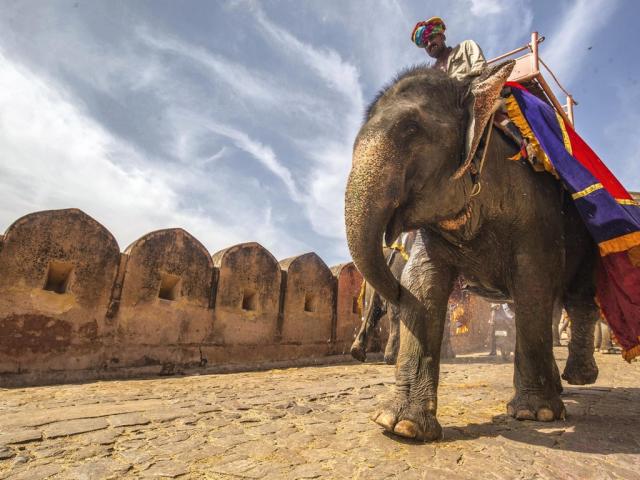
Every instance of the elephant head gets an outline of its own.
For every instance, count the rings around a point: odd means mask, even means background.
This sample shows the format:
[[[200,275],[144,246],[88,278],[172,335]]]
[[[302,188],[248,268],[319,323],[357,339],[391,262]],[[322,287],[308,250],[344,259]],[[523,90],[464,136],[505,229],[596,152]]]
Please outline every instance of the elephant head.
[[[487,69],[475,82],[467,83],[449,78],[442,72],[424,67],[414,68],[402,74],[388,87],[379,94],[367,111],[365,120],[354,143],[352,169],[349,176],[345,199],[345,216],[348,245],[355,264],[369,283],[384,297],[394,303],[399,301],[400,285],[389,270],[383,254],[383,239],[393,240],[403,231],[451,222],[464,215],[471,194],[472,180],[468,170],[502,87],[513,67],[513,61]]]

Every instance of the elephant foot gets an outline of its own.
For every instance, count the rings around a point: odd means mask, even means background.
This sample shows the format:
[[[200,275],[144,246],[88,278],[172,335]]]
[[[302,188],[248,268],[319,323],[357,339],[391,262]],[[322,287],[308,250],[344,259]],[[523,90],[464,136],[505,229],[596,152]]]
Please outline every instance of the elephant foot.
[[[571,354],[568,359],[563,373],[562,378],[572,385],[580,385],[593,384],[597,379],[599,371],[596,362],[592,355],[586,358],[584,357],[575,359]]]
[[[361,362],[365,362],[366,358],[366,350],[362,344],[356,341],[351,345],[350,352],[353,358]]]
[[[389,365],[395,365],[396,363],[397,357],[394,355],[386,355],[385,353],[384,358],[384,362]]]
[[[386,364],[391,365],[395,365],[397,359],[399,348],[399,339],[390,339],[387,343],[384,354],[384,360]]]
[[[384,358],[384,362],[389,365],[394,365],[396,364],[397,356],[397,352],[386,352],[385,350]]]
[[[374,413],[371,419],[387,431],[399,436],[424,442],[437,440],[442,438],[442,429],[434,414],[425,410],[424,407],[407,403],[402,403],[399,405],[392,405],[379,411]]]
[[[555,395],[550,398],[546,398],[540,394],[516,394],[513,399],[507,404],[507,414],[518,420],[531,420],[545,422],[550,422],[556,420],[564,420],[566,415],[566,410],[562,401],[558,395]]]

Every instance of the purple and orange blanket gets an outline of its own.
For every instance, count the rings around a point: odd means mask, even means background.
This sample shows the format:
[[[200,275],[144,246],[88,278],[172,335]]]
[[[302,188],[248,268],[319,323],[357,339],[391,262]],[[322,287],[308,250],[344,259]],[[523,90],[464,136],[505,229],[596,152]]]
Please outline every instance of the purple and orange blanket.
[[[509,116],[536,150],[538,159],[544,163],[545,169],[556,176],[570,194],[589,232],[599,247],[599,259],[596,275],[596,300],[617,341],[623,349],[623,358],[628,361],[640,355],[640,206],[625,189],[600,159],[567,122],[549,105],[515,82],[507,82],[506,86],[511,87],[511,94],[507,99],[507,108]]]

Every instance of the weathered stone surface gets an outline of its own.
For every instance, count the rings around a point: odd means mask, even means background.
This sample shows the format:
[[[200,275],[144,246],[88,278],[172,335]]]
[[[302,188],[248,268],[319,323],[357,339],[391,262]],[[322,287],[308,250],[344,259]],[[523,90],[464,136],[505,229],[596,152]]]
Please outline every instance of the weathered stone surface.
[[[212,258],[219,271],[216,305],[216,316],[212,341],[228,345],[251,344],[257,345],[272,344],[275,340],[277,327],[280,297],[281,272],[277,261],[260,243],[248,242],[227,248],[214,254]],[[261,349],[257,348],[255,354],[259,355]]]
[[[282,260],[280,264],[283,271],[287,272],[286,279],[286,290],[283,307],[285,320],[282,329],[282,342],[313,343],[327,344],[332,338],[332,327],[335,298],[335,287],[336,279],[323,261],[314,253],[308,253],[303,255]]]
[[[109,427],[105,418],[91,418],[89,419],[70,420],[68,421],[54,423],[46,426],[43,430],[45,437],[51,439],[59,437],[75,435],[102,429]]]
[[[111,416],[108,417],[108,421],[112,427],[120,427],[140,425],[145,425],[151,422],[150,420],[144,416],[138,413],[129,413],[131,414],[126,414]]]
[[[109,329],[105,318],[120,259],[119,247],[113,235],[96,221],[78,209],[63,209],[32,213],[17,220],[6,230],[0,251],[0,342],[0,371],[7,373],[25,369],[40,371],[98,368],[103,336]]]
[[[13,480],[25,480],[44,479],[49,478],[59,473],[63,470],[63,466],[55,464],[48,464],[44,465],[40,465],[29,468],[24,471],[17,472],[9,478]]]
[[[93,444],[102,445],[110,445],[116,442],[116,441],[122,432],[120,430],[112,429],[107,430],[102,430],[87,434],[83,439],[84,442],[91,445]]]
[[[154,464],[140,475],[143,478],[174,478],[187,474],[189,469],[187,465],[179,461],[173,460],[160,461]]]
[[[4,460],[9,459],[15,456],[16,455],[15,451],[12,450],[8,448],[0,448],[0,460]]]
[[[361,322],[358,305],[358,300],[363,280],[362,276],[358,271],[353,263],[346,263],[330,268],[337,280],[336,321],[336,334],[335,353],[348,353],[351,345],[360,327]]]
[[[134,362],[136,357],[142,357],[147,354],[160,363],[182,361],[187,359],[171,356],[171,350],[164,348],[151,349],[135,348],[136,345],[155,346],[188,344],[202,342],[210,332],[212,317],[209,307],[213,266],[209,253],[200,242],[183,229],[176,228],[156,231],[146,234],[127,248],[128,261],[124,278],[118,319],[121,346],[131,346],[121,349],[118,359],[127,363]]]
[[[125,465],[111,459],[102,459],[90,462],[71,468],[65,472],[65,477],[77,480],[102,480],[119,479],[131,469],[131,465]]]
[[[16,430],[12,432],[8,432],[0,435],[0,446],[4,445],[25,443],[26,442],[37,441],[42,439],[42,433],[40,430],[26,429],[24,430]]]
[[[0,447],[0,478],[186,478],[257,478],[465,479],[604,478],[619,479],[635,478],[640,456],[640,371],[612,356],[598,357],[601,376],[595,386],[566,387],[567,421],[551,423],[519,422],[505,416],[505,405],[512,393],[512,366],[481,355],[443,363],[438,416],[444,428],[444,441],[426,444],[406,441],[387,434],[367,417],[392,395],[393,367],[377,364],[331,366],[139,381],[107,382],[72,386],[5,390],[0,397],[0,430],[5,434],[23,429],[39,431],[27,424],[43,425],[44,439]],[[214,399],[219,408],[198,413],[198,406]],[[560,348],[555,350],[562,366],[567,348]],[[46,433],[55,428],[58,434],[73,435],[51,439]],[[363,391],[373,398],[362,400]]]

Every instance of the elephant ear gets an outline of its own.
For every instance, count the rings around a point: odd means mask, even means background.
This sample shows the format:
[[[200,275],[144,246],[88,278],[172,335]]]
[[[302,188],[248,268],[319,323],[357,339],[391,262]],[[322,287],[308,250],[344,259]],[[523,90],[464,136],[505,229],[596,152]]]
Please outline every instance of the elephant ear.
[[[498,107],[501,90],[515,66],[515,61],[513,60],[493,66],[488,66],[478,78],[472,82],[470,86],[469,123],[466,134],[466,160],[451,178],[458,179],[467,171],[471,164],[486,126],[492,115]]]

